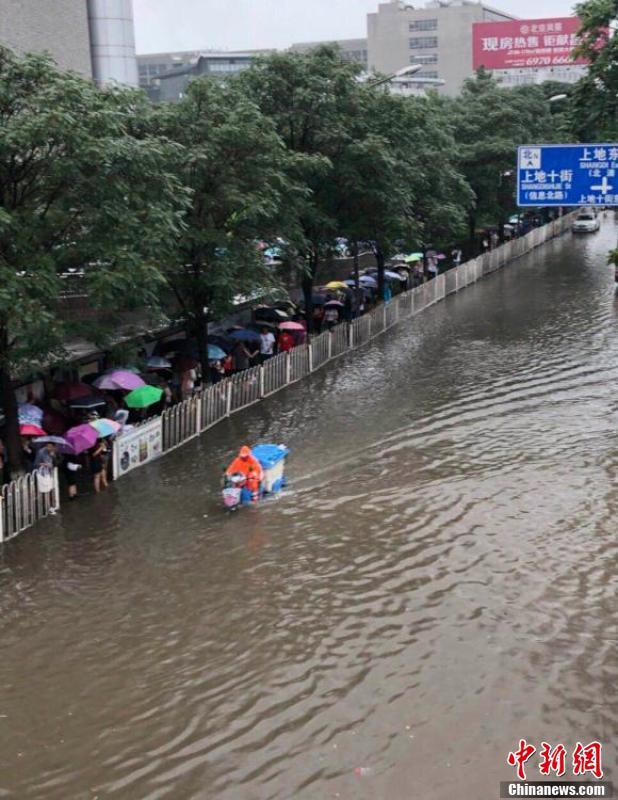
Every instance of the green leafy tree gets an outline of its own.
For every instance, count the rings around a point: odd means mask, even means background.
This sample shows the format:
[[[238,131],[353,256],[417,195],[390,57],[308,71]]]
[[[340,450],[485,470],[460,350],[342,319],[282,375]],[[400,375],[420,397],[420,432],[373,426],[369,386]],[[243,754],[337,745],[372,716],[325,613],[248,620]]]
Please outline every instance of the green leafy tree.
[[[175,162],[176,176],[191,193],[191,201],[183,216],[183,233],[176,240],[172,249],[167,249],[161,267],[168,289],[173,293],[183,319],[196,339],[203,375],[208,376],[207,326],[209,318],[223,316],[232,309],[235,296],[278,284],[276,274],[265,265],[255,241],[274,235],[282,215],[283,198],[294,194],[285,177],[285,151],[273,124],[235,84],[225,84],[205,78],[191,82],[185,97],[178,103],[160,107],[154,113],[152,124],[156,132],[167,137],[179,146],[181,155]]]
[[[62,357],[67,337],[76,331],[74,321],[64,316],[61,303],[62,273],[74,265],[85,268],[83,284],[93,306],[111,312],[152,303],[159,276],[151,261],[179,230],[180,220],[177,211],[183,192],[166,167],[175,154],[165,141],[137,133],[136,121],[144,107],[141,94],[126,90],[99,91],[93,84],[73,74],[59,72],[47,57],[37,56],[18,57],[6,49],[0,50],[0,381],[9,462],[15,473],[21,469],[21,452],[13,377],[18,373]]]
[[[290,198],[280,225],[286,228],[289,241],[299,255],[302,266],[302,287],[309,328],[312,322],[312,294],[319,263],[340,231],[336,210],[338,203],[333,194],[336,189],[334,178],[338,163],[354,140],[352,128],[359,100],[360,85],[356,79],[358,66],[343,62],[338,48],[320,47],[307,54],[277,53],[259,60],[238,79],[245,92],[257,102],[265,115],[272,119],[287,151],[286,170],[290,185],[298,187],[296,194]]]
[[[403,245],[416,249],[432,242],[451,242],[459,236],[465,223],[466,207],[471,203],[472,193],[456,167],[457,151],[443,107],[431,98],[402,98],[369,86],[364,89],[355,122],[353,141],[336,165],[335,176],[338,181],[339,215],[342,230],[354,242],[368,239],[372,243],[378,267],[379,296],[383,297],[385,259]]]
[[[580,141],[588,142],[601,141],[615,141],[618,134],[618,40],[615,35],[610,36],[610,30],[615,30],[618,23],[618,0],[587,0],[576,5],[576,11],[582,23],[578,36],[580,42],[574,54],[586,57],[590,63],[586,75],[579,80],[575,87],[571,123]]]
[[[513,207],[514,184],[512,178],[516,165],[516,147],[522,144],[555,140],[556,133],[549,102],[540,86],[523,86],[510,89],[502,88],[488,72],[479,69],[476,77],[465,82],[461,95],[451,103],[454,129],[460,156],[460,167],[475,195],[475,202],[468,215],[470,246],[474,247],[476,226],[479,222],[504,223],[507,212]]]

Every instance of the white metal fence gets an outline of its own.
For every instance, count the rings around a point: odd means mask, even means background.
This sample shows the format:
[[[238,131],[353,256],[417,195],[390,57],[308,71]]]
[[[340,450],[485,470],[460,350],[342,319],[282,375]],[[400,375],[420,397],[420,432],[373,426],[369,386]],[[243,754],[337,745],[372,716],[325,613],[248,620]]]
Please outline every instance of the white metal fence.
[[[183,444],[232,414],[250,406],[308,375],[343,354],[366,344],[392,326],[451,294],[473,283],[570,228],[573,215],[567,215],[460,266],[431,281],[394,297],[390,303],[379,306],[350,324],[344,323],[316,337],[312,341],[269,359],[263,365],[249,369],[202,390],[192,398],[164,412],[162,416],[162,451],[166,452]],[[54,475],[54,489],[50,492],[41,492],[35,472],[3,487],[1,492],[2,512],[0,516],[0,542],[10,539],[60,506],[57,470]]]
[[[228,413],[232,413],[247,407],[260,400],[262,396],[263,387],[261,382],[262,378],[262,370],[260,366],[256,366],[233,376],[226,381],[230,395],[228,409]]]
[[[58,478],[58,471],[54,470],[52,478],[53,488],[49,491],[41,491],[42,485],[40,481],[46,477],[43,472],[35,471],[24,476],[3,486],[1,491],[0,542],[6,541],[12,538],[41,519],[58,510],[60,504]]]
[[[201,409],[201,402],[197,396],[186,400],[171,408],[162,414],[163,440],[163,452],[173,449],[199,433],[200,427],[198,420]]]

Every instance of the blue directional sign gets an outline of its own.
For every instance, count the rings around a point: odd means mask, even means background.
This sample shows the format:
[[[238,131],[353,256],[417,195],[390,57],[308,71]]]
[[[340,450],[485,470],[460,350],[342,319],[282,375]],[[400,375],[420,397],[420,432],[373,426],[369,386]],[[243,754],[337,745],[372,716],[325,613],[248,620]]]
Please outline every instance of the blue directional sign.
[[[517,195],[519,206],[618,206],[618,143],[608,144],[537,145],[526,145],[518,148]]]

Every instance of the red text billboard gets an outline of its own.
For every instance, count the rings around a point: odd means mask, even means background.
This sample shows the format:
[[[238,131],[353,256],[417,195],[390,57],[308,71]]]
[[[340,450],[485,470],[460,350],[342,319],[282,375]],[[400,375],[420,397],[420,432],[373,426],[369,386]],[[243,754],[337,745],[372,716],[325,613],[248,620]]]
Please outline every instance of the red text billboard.
[[[577,44],[576,34],[580,26],[580,20],[576,17],[557,18],[478,23],[473,24],[473,65],[475,70],[481,67],[491,70],[581,64],[585,64],[587,60],[580,58],[575,60],[571,58],[572,51]]]

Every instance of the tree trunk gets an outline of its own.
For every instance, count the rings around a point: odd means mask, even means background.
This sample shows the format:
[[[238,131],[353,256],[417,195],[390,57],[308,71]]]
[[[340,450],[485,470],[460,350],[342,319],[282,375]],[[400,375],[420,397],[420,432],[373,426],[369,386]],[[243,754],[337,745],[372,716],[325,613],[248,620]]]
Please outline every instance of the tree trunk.
[[[352,244],[353,252],[353,267],[355,286],[356,291],[358,292],[360,288],[360,278],[359,259],[358,242],[354,241]]]
[[[375,253],[378,273],[378,299],[383,302],[385,298],[385,274],[384,276],[385,268],[385,257],[382,248],[378,245],[375,250]]]
[[[304,302],[308,334],[312,334],[314,330],[313,311],[314,311],[313,298],[314,283],[317,272],[319,257],[315,249],[310,252],[308,268],[304,273],[302,279],[301,284]]]
[[[208,321],[208,314],[204,314],[204,304],[200,303],[195,305],[194,333],[197,344],[198,358],[200,365],[202,376],[202,384],[210,383],[210,371],[208,355],[208,333],[207,329]]]
[[[19,430],[18,407],[8,363],[7,352],[8,347],[6,332],[0,334],[0,389],[5,417],[5,442],[7,458],[12,479],[24,473],[21,440]]]
[[[476,230],[476,215],[474,212],[470,212],[468,217],[469,233],[469,237],[470,257],[473,258],[477,255],[476,249],[476,238],[475,234]]]

